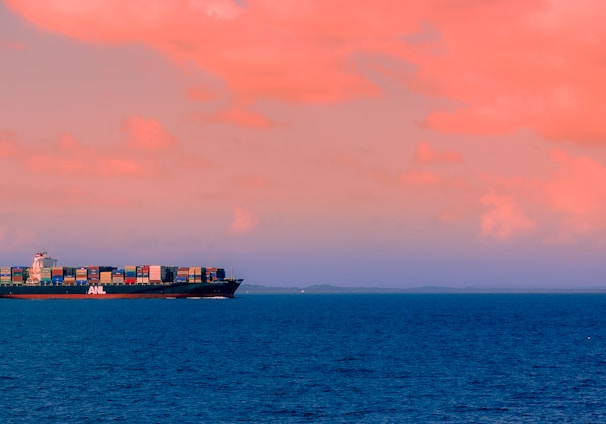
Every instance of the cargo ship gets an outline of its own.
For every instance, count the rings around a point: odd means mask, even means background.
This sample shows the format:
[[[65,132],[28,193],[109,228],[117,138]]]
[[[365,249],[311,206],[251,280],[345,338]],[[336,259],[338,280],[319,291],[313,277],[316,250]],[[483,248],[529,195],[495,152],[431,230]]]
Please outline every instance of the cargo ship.
[[[74,267],[57,266],[57,260],[50,257],[47,252],[39,252],[35,254],[32,266],[0,267],[0,298],[46,299],[123,298],[188,298],[221,297],[232,298],[243,280],[226,277],[225,270],[221,268],[196,266],[184,267],[153,265],[128,266],[121,268],[110,266],[96,266]]]

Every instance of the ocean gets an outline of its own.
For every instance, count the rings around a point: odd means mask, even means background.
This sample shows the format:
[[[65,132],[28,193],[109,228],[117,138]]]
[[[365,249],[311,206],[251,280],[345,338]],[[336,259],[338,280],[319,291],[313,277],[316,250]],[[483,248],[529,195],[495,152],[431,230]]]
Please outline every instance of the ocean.
[[[281,295],[237,294],[236,299],[88,300],[0,300],[0,422],[5,423],[212,423],[216,422],[303,423],[547,423],[606,423],[606,294],[321,294]]]

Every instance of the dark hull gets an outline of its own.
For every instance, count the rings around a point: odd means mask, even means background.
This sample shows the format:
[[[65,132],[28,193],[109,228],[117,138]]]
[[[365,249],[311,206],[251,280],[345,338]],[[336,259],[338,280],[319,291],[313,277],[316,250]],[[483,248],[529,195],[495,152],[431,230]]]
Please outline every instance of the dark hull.
[[[208,297],[224,297],[233,298],[235,292],[243,280],[233,280],[229,279],[210,283],[188,283],[116,285],[112,284],[96,285],[56,285],[52,286],[30,285],[10,285],[0,286],[0,298],[45,299],[80,299],[137,298],[175,298]]]

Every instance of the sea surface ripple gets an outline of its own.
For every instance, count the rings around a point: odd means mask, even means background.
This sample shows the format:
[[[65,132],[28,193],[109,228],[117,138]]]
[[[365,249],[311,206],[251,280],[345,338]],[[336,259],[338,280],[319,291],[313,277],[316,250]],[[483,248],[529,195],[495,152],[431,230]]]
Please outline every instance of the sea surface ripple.
[[[106,422],[153,423],[248,422],[304,423],[404,423],[408,422],[499,423],[581,423],[606,422],[606,294],[402,294],[240,295],[236,298],[217,301],[199,300],[104,300],[0,301],[0,423],[102,423]]]

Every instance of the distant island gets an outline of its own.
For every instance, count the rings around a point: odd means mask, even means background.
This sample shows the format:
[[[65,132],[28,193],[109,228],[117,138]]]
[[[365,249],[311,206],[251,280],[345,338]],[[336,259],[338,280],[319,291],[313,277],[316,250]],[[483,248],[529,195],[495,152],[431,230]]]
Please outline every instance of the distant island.
[[[514,293],[605,293],[606,289],[592,289],[588,288],[580,289],[565,289],[531,288],[526,289],[516,288],[487,288],[471,287],[457,288],[434,286],[424,286],[412,288],[391,288],[369,287],[348,287],[329,285],[312,285],[304,287],[280,287],[249,284],[243,283],[237,293],[238,294],[337,294],[341,293],[345,294],[350,293],[391,293],[448,294],[467,293],[472,294],[493,293],[497,294]]]

